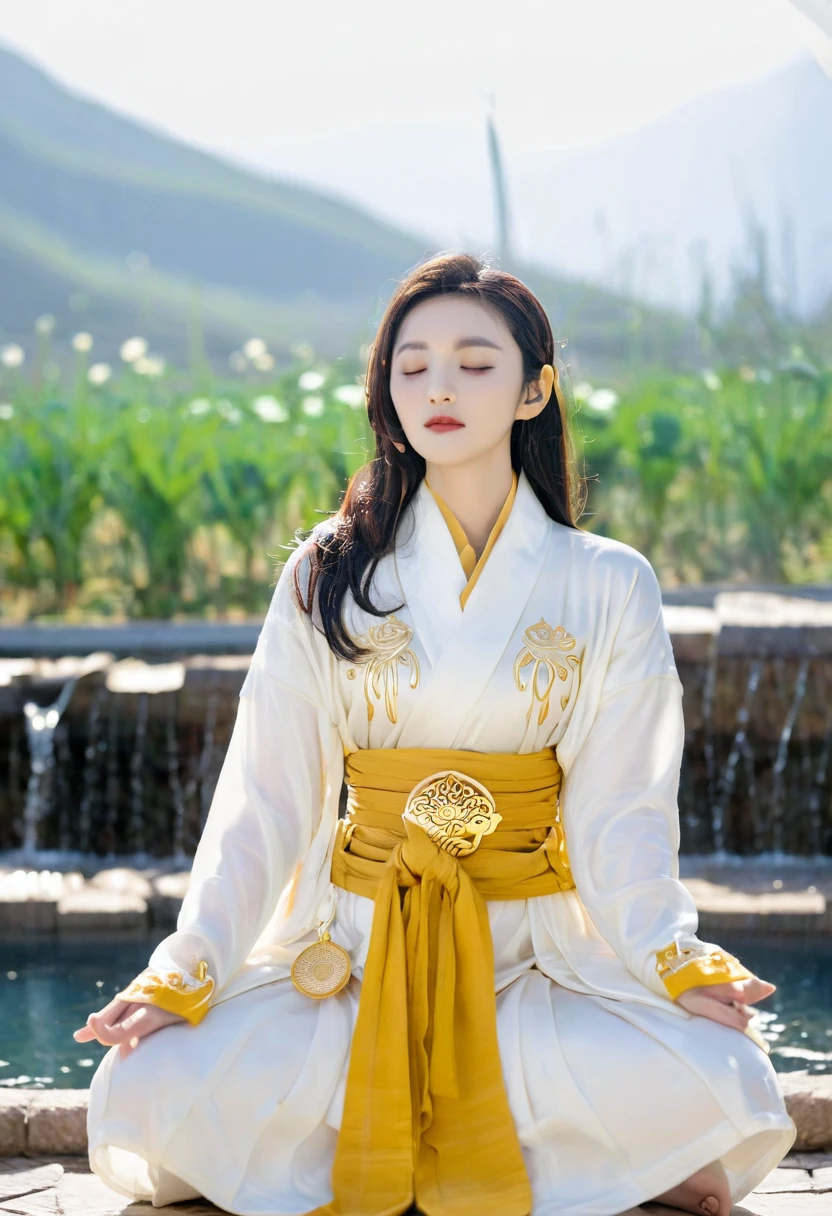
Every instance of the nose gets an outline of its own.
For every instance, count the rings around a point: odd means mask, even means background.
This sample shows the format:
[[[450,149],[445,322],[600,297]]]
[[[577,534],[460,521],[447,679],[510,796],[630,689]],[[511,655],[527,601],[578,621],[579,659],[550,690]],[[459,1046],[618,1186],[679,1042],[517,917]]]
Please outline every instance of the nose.
[[[456,394],[452,388],[446,384],[437,382],[432,384],[429,390],[429,399],[432,405],[446,404],[455,402]]]

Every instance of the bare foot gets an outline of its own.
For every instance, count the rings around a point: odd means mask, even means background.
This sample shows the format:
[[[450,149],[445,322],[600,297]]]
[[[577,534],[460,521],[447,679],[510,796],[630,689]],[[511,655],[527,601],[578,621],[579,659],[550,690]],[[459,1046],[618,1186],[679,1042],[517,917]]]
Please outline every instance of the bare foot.
[[[655,1197],[652,1202],[660,1203],[702,1216],[730,1216],[732,1204],[726,1176],[723,1168],[719,1162],[714,1162],[693,1174],[684,1182]]]

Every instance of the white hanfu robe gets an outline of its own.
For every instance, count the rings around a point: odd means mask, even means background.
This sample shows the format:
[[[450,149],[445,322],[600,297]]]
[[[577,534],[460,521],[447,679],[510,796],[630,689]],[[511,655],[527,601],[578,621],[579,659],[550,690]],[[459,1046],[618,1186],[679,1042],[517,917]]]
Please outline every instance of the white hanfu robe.
[[[612,1216],[661,1193],[712,1161],[722,1161],[735,1201],[747,1194],[786,1154],[795,1136],[770,1059],[750,1036],[684,1010],[670,998],[657,966],[658,953],[675,944],[688,966],[719,953],[696,937],[697,910],[678,876],[678,784],[684,737],[682,691],[663,617],[658,582],[649,561],[629,546],[551,521],[522,473],[511,510],[463,609],[459,597],[467,581],[451,534],[431,489],[422,483],[400,524],[395,551],[379,564],[372,599],[390,613],[378,619],[347,603],[344,621],[374,654],[359,664],[338,659],[292,596],[293,554],[277,586],[240,697],[238,716],[175,932],[159,945],[149,961],[160,970],[192,972],[204,958],[216,983],[209,1011],[197,1025],[178,1023],[151,1034],[124,1060],[111,1048],[92,1078],[88,1121],[90,1165],[113,1189],[158,1205],[200,1194],[239,1216],[296,1216],[327,1202],[374,903],[330,883],[330,865],[346,751],[397,746],[525,753],[554,746],[565,778],[559,801],[576,889],[517,901],[488,901],[495,960],[498,1041],[509,1102],[532,1185],[534,1216]],[[330,934],[351,955],[352,977],[340,994],[316,1001],[294,989],[290,963],[333,912]]]

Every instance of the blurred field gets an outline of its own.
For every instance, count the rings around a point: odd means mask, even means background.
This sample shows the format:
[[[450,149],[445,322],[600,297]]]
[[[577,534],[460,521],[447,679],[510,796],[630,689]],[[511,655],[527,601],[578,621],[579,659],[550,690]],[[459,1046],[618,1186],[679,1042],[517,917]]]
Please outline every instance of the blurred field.
[[[94,336],[82,332],[73,339],[75,367],[67,374],[51,358],[53,319],[44,315],[35,324],[34,355],[12,342],[0,348],[0,614],[3,620],[184,617],[233,618],[263,612],[276,569],[296,533],[336,508],[348,479],[372,450],[361,385],[364,353],[326,363],[301,342],[283,367],[257,337],[233,352],[226,376],[197,361],[187,373],[170,367],[138,336],[123,343],[116,365],[93,360]],[[832,579],[832,372],[817,334],[798,335],[782,322],[766,337],[740,308],[743,326],[736,320],[702,342],[718,356],[743,348],[757,356],[733,365],[725,358],[696,372],[665,370],[631,357],[613,383],[574,382],[570,410],[580,472],[589,479],[587,507],[580,526],[625,540],[649,556],[665,585],[706,580],[809,582]]]

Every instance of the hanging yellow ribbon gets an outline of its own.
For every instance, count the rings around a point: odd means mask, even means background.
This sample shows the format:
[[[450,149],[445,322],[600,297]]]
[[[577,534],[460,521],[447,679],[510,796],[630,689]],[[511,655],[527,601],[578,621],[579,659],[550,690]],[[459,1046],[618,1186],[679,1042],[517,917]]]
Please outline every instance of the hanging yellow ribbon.
[[[493,949],[486,899],[521,899],[574,887],[557,809],[561,772],[552,748],[525,756],[436,749],[373,749],[353,753],[346,759],[350,794],[347,818],[339,822],[332,868],[332,882],[376,901],[356,1023],[353,1034],[343,1115],[332,1172],[333,1202],[315,1210],[314,1216],[399,1216],[415,1202],[426,1216],[530,1216],[531,1189],[506,1094],[497,1037]],[[418,823],[402,816],[410,793],[426,776],[451,769],[485,785],[500,820],[468,855],[455,856]]]

